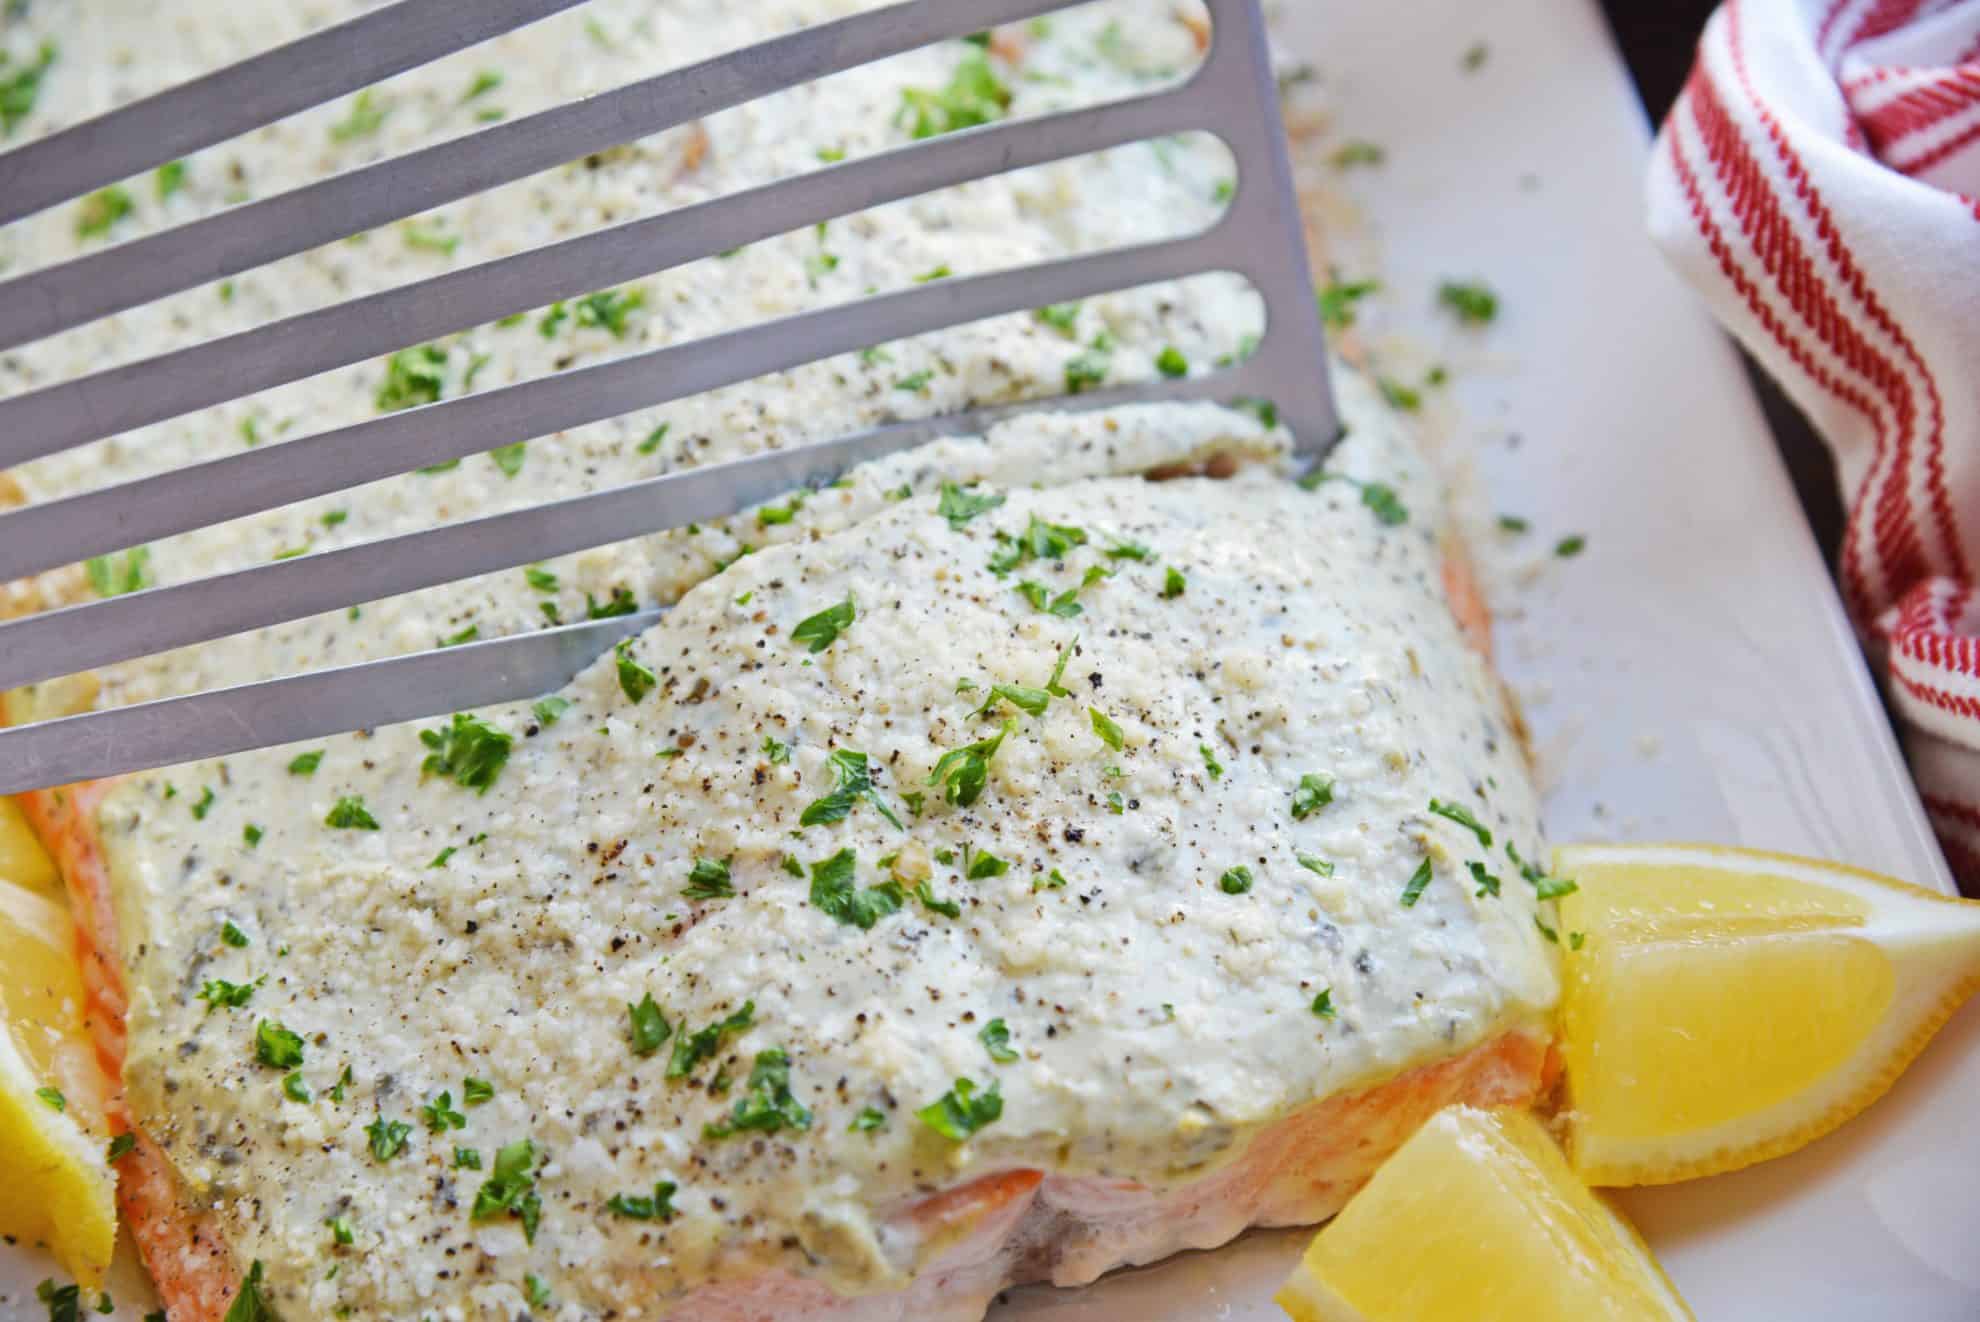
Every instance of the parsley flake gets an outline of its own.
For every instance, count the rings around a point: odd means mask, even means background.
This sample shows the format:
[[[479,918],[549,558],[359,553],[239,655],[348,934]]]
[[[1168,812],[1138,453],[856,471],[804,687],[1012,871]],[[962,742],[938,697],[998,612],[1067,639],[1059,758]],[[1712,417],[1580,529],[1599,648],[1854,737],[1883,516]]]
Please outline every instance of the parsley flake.
[[[1012,100],[1012,92],[997,76],[986,56],[972,53],[959,64],[947,85],[940,89],[904,88],[895,122],[918,140],[984,124],[1002,117]]]
[[[36,1089],[35,1096],[46,1105],[58,1113],[65,1111],[66,1103],[65,1096],[57,1089],[51,1086],[45,1086]]]
[[[691,1033],[684,1030],[676,1038],[666,1073],[668,1079],[687,1078],[700,1064],[716,1055],[725,1037],[753,1026],[754,1001],[746,1001],[741,1008],[727,1017]]]
[[[806,646],[811,653],[816,654],[826,650],[856,619],[856,606],[854,598],[850,594],[846,600],[803,619],[791,632],[792,641]]]
[[[1498,308],[1498,301],[1494,292],[1482,282],[1445,281],[1439,286],[1438,303],[1451,309],[1464,324],[1478,325],[1489,323],[1495,318]]]
[[[955,1079],[951,1090],[936,1101],[915,1112],[917,1118],[936,1133],[953,1142],[963,1142],[1002,1116],[1003,1103],[998,1084],[994,1083],[979,1095],[977,1085],[967,1077]]]
[[[342,796],[335,803],[325,819],[325,824],[330,827],[340,829],[380,830],[380,825],[367,808],[361,796]]]
[[[1302,820],[1323,808],[1332,802],[1335,782],[1331,775],[1311,773],[1302,774],[1299,784],[1293,792],[1290,811],[1294,820]]]
[[[1177,598],[1185,592],[1187,585],[1187,576],[1172,566],[1166,568],[1163,585],[1159,595],[1164,600]]]
[[[1000,727],[996,735],[945,753],[937,763],[928,781],[929,786],[941,786],[947,803],[966,808],[973,804],[986,786],[989,766],[1003,741],[1015,727],[1015,721],[1007,719]]]
[[[1493,844],[1493,834],[1469,810],[1459,804],[1444,802],[1434,798],[1428,804],[1428,812],[1447,819],[1472,832],[1481,846],[1488,848]]]
[[[287,769],[290,775],[312,776],[319,766],[324,755],[323,750],[313,750],[298,755],[289,762]]]
[[[419,739],[431,751],[422,764],[422,775],[437,774],[484,794],[498,777],[509,756],[514,741],[512,736],[493,727],[475,715],[455,713],[448,728],[420,731]]]
[[[856,856],[848,847],[828,858],[812,865],[809,903],[841,923],[869,930],[882,918],[900,910],[905,902],[905,891],[898,882],[892,880],[861,890],[855,886]]]
[[[704,1136],[713,1139],[725,1138],[739,1132],[775,1132],[786,1128],[796,1131],[808,1130],[812,1122],[812,1113],[796,1099],[790,1089],[789,1061],[786,1052],[779,1047],[760,1051],[755,1057],[745,1095],[737,1101],[726,1120],[705,1127]]]
[[[979,1032],[978,1036],[994,1063],[1009,1063],[1020,1059],[1020,1054],[1009,1047],[1009,1030],[1003,1018],[994,1018]]]
[[[732,898],[735,894],[732,882],[730,866],[726,860],[713,860],[696,857],[689,876],[685,893],[688,898],[702,900]]]
[[[453,1109],[450,1091],[443,1090],[432,1102],[421,1105],[419,1113],[429,1132],[438,1134],[448,1130],[465,1128],[466,1118],[462,1113]]]
[[[1381,289],[1379,282],[1372,280],[1344,283],[1335,278],[1317,292],[1317,304],[1323,323],[1333,329],[1347,329],[1355,324],[1357,302]]]
[[[209,1013],[216,1008],[239,1008],[248,1004],[261,981],[239,984],[220,979],[206,979],[194,999],[206,1000]]]
[[[1312,1014],[1323,1019],[1333,1019],[1337,1017],[1337,1013],[1331,998],[1331,988],[1323,988],[1315,997],[1311,1005]]]
[[[616,645],[615,652],[618,680],[622,691],[631,703],[639,703],[658,683],[658,677],[654,672],[638,662],[631,654],[632,640],[625,640]]]
[[[806,807],[799,820],[800,827],[835,823],[847,817],[856,803],[864,797],[897,829],[904,829],[902,822],[872,782],[868,758],[865,753],[846,749],[835,749],[828,756],[828,763],[834,773],[836,785],[832,791]]]
[[[885,1128],[887,1119],[884,1113],[872,1106],[865,1106],[858,1112],[848,1127],[848,1132],[875,1132]]]
[[[1219,885],[1224,893],[1235,895],[1245,894],[1251,890],[1253,885],[1253,876],[1248,866],[1238,865],[1226,870],[1220,878]]]
[[[532,1243],[541,1208],[540,1197],[534,1192],[536,1157],[533,1142],[526,1138],[503,1146],[497,1151],[490,1174],[476,1194],[470,1213],[471,1220],[477,1222],[489,1220],[505,1214],[521,1219],[527,1241]]]
[[[979,515],[1003,505],[1007,499],[1004,494],[996,492],[975,493],[948,480],[941,484],[937,513],[948,521],[952,528],[959,529]]]
[[[672,1034],[672,1027],[648,991],[639,1003],[627,1005],[632,1050],[636,1055],[647,1056],[658,1050]]]
[[[616,1215],[625,1219],[645,1221],[657,1220],[668,1221],[676,1214],[670,1199],[679,1190],[675,1182],[661,1181],[655,1184],[653,1196],[616,1194],[606,1201],[606,1209]]]
[[[1124,747],[1124,736],[1120,726],[1096,707],[1088,707],[1091,726],[1095,734],[1110,748],[1119,751]]]
[[[1401,896],[1402,907],[1409,908],[1415,905],[1432,878],[1432,865],[1429,859],[1425,857],[1407,882]]]
[[[302,1038],[282,1025],[279,1021],[264,1019],[257,1022],[255,1037],[255,1051],[258,1062],[264,1066],[286,1070],[297,1068],[304,1063],[304,1048]]]

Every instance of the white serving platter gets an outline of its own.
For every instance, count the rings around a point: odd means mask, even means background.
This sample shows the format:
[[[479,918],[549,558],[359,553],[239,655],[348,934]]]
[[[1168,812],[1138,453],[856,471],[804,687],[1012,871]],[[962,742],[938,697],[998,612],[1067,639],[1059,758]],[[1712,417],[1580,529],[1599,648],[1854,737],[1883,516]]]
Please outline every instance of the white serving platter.
[[[1592,0],[1288,0],[1287,44],[1316,67],[1341,135],[1381,143],[1387,161],[1346,181],[1380,247],[1384,327],[1450,354],[1459,422],[1450,447],[1474,467],[1490,507],[1530,518],[1536,531],[1494,568],[1502,669],[1526,703],[1548,782],[1548,826],[1555,839],[1698,839],[1825,855],[1951,890],[1873,687],[1733,351],[1643,238],[1640,182],[1650,131]],[[1980,1091],[1980,1005],[1957,1017],[1888,1098],[1842,1131],[1794,1156],[1727,1177],[1625,1195],[1626,1205],[1703,1322],[1969,1321],[1979,1316],[1980,1130],[1965,1114]],[[1073,1291],[1018,1289],[991,1316],[1001,1322],[1277,1322],[1270,1296],[1298,1254],[1307,1232],[1268,1232]],[[1486,277],[1503,299],[1489,336],[1467,341],[1442,327],[1431,306],[1436,283],[1449,276]],[[0,1244],[0,1319],[39,1320],[32,1283],[55,1272],[45,1257]],[[110,1282],[122,1318],[154,1307],[128,1252]],[[1588,536],[1585,554],[1557,562],[1545,550],[1568,532]],[[1462,55],[1482,39],[1490,54],[1475,72],[1461,70]]]

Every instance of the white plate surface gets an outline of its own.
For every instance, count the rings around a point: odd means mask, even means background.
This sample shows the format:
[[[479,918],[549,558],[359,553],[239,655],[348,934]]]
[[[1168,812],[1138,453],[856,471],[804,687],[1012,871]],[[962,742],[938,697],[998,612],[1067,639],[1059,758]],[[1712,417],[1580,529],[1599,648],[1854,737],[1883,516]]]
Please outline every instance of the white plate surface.
[[[1548,827],[1556,839],[1704,839],[1829,856],[1951,890],[1856,647],[1732,350],[1642,237],[1640,182],[1649,129],[1592,0],[1291,0],[1290,43],[1320,70],[1343,135],[1380,142],[1388,161],[1350,182],[1379,236],[1389,325],[1449,353],[1464,417],[1456,443],[1471,453],[1492,507],[1532,519],[1536,573],[1499,572],[1502,668],[1526,702],[1548,775]],[[1968,1122],[1966,1098],[1980,1096],[1980,1005],[1958,1016],[1888,1098],[1843,1131],[1790,1158],[1727,1177],[1627,1195],[1629,1209],[1704,1322],[1968,1321],[1979,1316],[1980,1129]],[[1306,1237],[1281,1231],[1111,1278],[1086,1291],[1016,1290],[993,1322],[1277,1322],[1271,1298]],[[1431,314],[1432,290],[1448,276],[1485,276],[1503,297],[1499,321],[1477,341],[1455,337]],[[0,1247],[0,1316],[39,1318],[31,1284],[51,1270],[38,1256]],[[123,1316],[139,1317],[140,1289],[127,1257],[112,1283]],[[1570,531],[1589,537],[1582,557],[1554,563],[1543,548]],[[1481,70],[1460,73],[1461,54],[1482,38],[1491,52]]]

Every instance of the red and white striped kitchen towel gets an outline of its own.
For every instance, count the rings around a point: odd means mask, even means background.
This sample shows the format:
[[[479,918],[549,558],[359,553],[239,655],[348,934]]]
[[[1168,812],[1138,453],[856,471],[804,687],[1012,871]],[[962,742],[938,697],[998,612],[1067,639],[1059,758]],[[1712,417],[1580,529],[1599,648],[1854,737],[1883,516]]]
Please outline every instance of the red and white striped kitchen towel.
[[[1705,28],[1693,74],[1660,133],[1647,184],[1653,237],[1737,337],[1781,383],[1833,448],[1849,514],[1839,565],[1845,602],[1901,713],[1915,775],[1952,867],[1967,890],[1980,894],[1980,0],[1727,0]]]

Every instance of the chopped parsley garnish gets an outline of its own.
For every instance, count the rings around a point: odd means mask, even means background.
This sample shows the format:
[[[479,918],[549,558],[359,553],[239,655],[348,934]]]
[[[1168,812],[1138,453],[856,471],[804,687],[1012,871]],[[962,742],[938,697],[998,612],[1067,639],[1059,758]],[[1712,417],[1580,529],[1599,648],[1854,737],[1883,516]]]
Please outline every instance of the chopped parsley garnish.
[[[848,1127],[848,1132],[876,1132],[886,1127],[887,1118],[884,1113],[872,1106],[865,1106],[858,1112]]]
[[[481,1154],[477,1148],[457,1146],[454,1148],[452,1165],[454,1169],[482,1170]]]
[[[1335,782],[1331,775],[1307,773],[1302,775],[1299,784],[1293,792],[1291,804],[1291,814],[1294,820],[1302,820],[1323,808],[1332,802]]]
[[[1174,346],[1170,345],[1165,347],[1155,359],[1155,367],[1165,378],[1180,378],[1188,375],[1190,367],[1186,356]]]
[[[793,641],[805,646],[813,654],[825,651],[856,619],[856,606],[854,598],[850,594],[846,600],[803,619],[794,629],[791,635]]]
[[[804,492],[800,491],[792,496],[786,503],[780,506],[765,506],[758,511],[757,520],[760,527],[767,527],[792,523],[804,502]]]
[[[525,464],[527,451],[527,442],[518,442],[496,448],[487,452],[505,476],[512,479],[520,474]]]
[[[290,1100],[302,1103],[309,1103],[314,1098],[301,1072],[291,1072],[282,1081],[283,1092]]]
[[[1077,301],[1049,305],[1035,310],[1034,316],[1039,322],[1056,330],[1068,338],[1075,338],[1080,305]]]
[[[64,1096],[57,1088],[45,1086],[36,1089],[35,1096],[46,1105],[58,1112],[65,1112],[66,1100]]]
[[[1222,891],[1228,894],[1237,895],[1249,892],[1253,885],[1253,876],[1248,866],[1238,865],[1226,870],[1220,877],[1219,884]]]
[[[788,745],[772,737],[766,735],[762,748],[764,755],[771,764],[787,764],[790,760],[790,749]]]
[[[351,1068],[347,1063],[343,1068],[335,1084],[328,1090],[326,1095],[334,1102],[341,1104],[344,1099],[345,1088],[354,1082]]]
[[[228,920],[223,923],[221,930],[221,939],[224,944],[234,948],[246,948],[250,943],[250,939],[242,929],[232,921]]]
[[[1009,684],[992,685],[989,695],[971,716],[982,716],[990,714],[999,703],[1006,701],[1033,716],[1043,716],[1054,694],[1049,690]]]
[[[976,1084],[964,1076],[955,1080],[951,1090],[936,1101],[915,1112],[917,1118],[937,1133],[953,1142],[962,1142],[1002,1116],[1003,1103],[998,1084],[994,1083],[979,1095]]]
[[[1007,718],[995,735],[945,753],[937,763],[927,783],[931,786],[941,786],[947,803],[966,808],[973,804],[986,786],[989,766],[1003,741],[1015,727],[1015,722]]]
[[[1429,801],[1428,811],[1451,821],[1472,832],[1482,847],[1489,848],[1493,842],[1493,834],[1468,809],[1458,804],[1444,802],[1434,798]]]
[[[289,762],[287,769],[290,775],[312,776],[319,766],[324,755],[323,750],[313,750],[299,754]]]
[[[263,1267],[260,1259],[254,1259],[239,1289],[221,1322],[278,1322],[277,1315],[262,1293]]]
[[[801,880],[806,876],[803,865],[794,856],[786,854],[782,860],[780,866],[786,873]]]
[[[812,864],[809,902],[839,922],[869,930],[882,918],[899,911],[905,903],[905,890],[896,880],[860,890],[855,886],[856,856],[850,848],[844,848],[825,860]]]
[[[458,851],[456,846],[444,846],[427,865],[429,869],[445,866],[451,857]]]
[[[690,872],[685,893],[688,898],[702,900],[731,898],[735,895],[729,862],[722,860],[716,860],[697,857]]]
[[[1104,553],[1109,559],[1129,559],[1139,562],[1148,562],[1155,558],[1151,549],[1146,545],[1130,539],[1123,539],[1107,547]]]
[[[471,1221],[486,1221],[505,1214],[521,1219],[527,1241],[532,1243],[541,1211],[540,1197],[534,1192],[536,1155],[532,1140],[522,1139],[498,1148],[489,1175],[476,1195],[470,1213]]]
[[[655,453],[663,442],[670,428],[670,423],[664,422],[656,426],[636,447],[638,454],[646,455]]]
[[[279,1021],[264,1019],[257,1022],[255,1037],[255,1051],[258,1062],[267,1067],[288,1070],[300,1067],[304,1062],[304,1048],[302,1038],[282,1025]]]
[[[422,775],[435,774],[453,779],[462,786],[484,793],[495,782],[508,758],[514,741],[512,736],[495,728],[475,715],[455,713],[448,728],[420,731],[419,740],[431,751],[422,764]]]
[[[1203,760],[1207,774],[1214,780],[1220,780],[1224,772],[1224,768],[1218,760],[1210,746],[1206,744],[1199,744],[1199,752]]]
[[[985,55],[972,53],[959,64],[947,85],[940,89],[904,88],[895,122],[917,140],[988,123],[1001,117],[1013,99],[1010,89],[999,79]]]
[[[786,1052],[779,1047],[760,1051],[755,1057],[745,1095],[735,1103],[728,1118],[705,1128],[703,1136],[713,1139],[725,1138],[739,1132],[774,1132],[787,1128],[796,1131],[808,1130],[812,1122],[811,1112],[796,1099],[790,1089],[789,1063]]]
[[[1047,889],[1063,889],[1068,885],[1068,881],[1056,867],[1047,874],[1042,876],[1034,876],[1031,889],[1033,893]]]
[[[440,345],[428,343],[397,351],[387,359],[385,377],[375,396],[375,407],[383,413],[439,402],[444,392],[444,368],[448,357],[447,350]]]
[[[43,41],[34,58],[9,72],[5,68],[7,61],[0,57],[0,136],[10,136],[19,122],[30,115],[37,98],[42,77],[55,61],[57,52],[54,43]]]
[[[248,1004],[259,985],[259,981],[241,984],[219,979],[206,979],[195,998],[207,1001],[208,1011],[219,1008],[239,1008]]]
[[[754,1001],[746,1001],[741,1008],[727,1017],[691,1033],[684,1030],[676,1038],[666,1073],[668,1079],[686,1078],[702,1063],[715,1055],[728,1035],[745,1030],[753,1024]]]
[[[952,528],[959,529],[979,515],[1003,505],[1006,499],[1004,494],[996,492],[977,493],[947,480],[941,484],[937,513],[949,521]]]
[[[1488,323],[1495,318],[1498,308],[1497,298],[1493,291],[1481,282],[1444,281],[1438,291],[1438,302],[1454,311],[1461,322],[1475,325]]]
[[[1079,588],[1068,589],[1055,595],[1044,585],[1032,580],[1023,580],[1018,583],[1014,589],[1030,603],[1033,608],[1059,618],[1073,618],[1083,613],[1083,608],[1077,603]]]
[[[401,226],[401,235],[407,247],[417,250],[436,252],[451,257],[461,241],[461,236],[445,233],[437,222],[431,225],[423,225],[413,222],[407,222]]]
[[[1466,50],[1461,60],[1461,68],[1466,72],[1474,72],[1483,67],[1489,56],[1489,47],[1485,41],[1477,41]]]
[[[148,570],[149,548],[141,546],[125,551],[120,562],[117,556],[96,556],[85,561],[85,573],[90,586],[99,597],[110,597],[135,592],[151,585]]]
[[[672,1034],[672,1027],[648,991],[638,1004],[628,1003],[631,1045],[634,1053],[641,1056],[649,1055],[658,1050]]]
[[[1003,1018],[994,1018],[979,1032],[978,1037],[985,1047],[992,1060],[997,1063],[1009,1063],[1020,1059],[1019,1053],[1009,1047],[1009,1030]]]
[[[918,393],[925,390],[934,379],[934,372],[930,369],[924,369],[897,379],[894,389],[909,393]]]
[[[1533,917],[1534,925],[1545,939],[1551,943],[1559,944],[1559,938],[1557,930],[1544,922],[1536,913]]]
[[[1065,382],[1068,393],[1077,394],[1104,383],[1111,369],[1111,351],[1099,339],[1092,346],[1067,360],[1064,369]]]
[[[1581,553],[1586,547],[1586,537],[1577,533],[1563,538],[1555,544],[1554,553],[1558,558],[1571,558]]]
[[[470,1076],[463,1080],[463,1103],[470,1106],[479,1105],[492,1099],[495,1090],[492,1083]]]
[[[432,1102],[421,1105],[419,1113],[428,1131],[432,1133],[442,1133],[448,1130],[465,1128],[467,1118],[453,1107],[450,1091],[443,1090]]]
[[[1422,395],[1418,389],[1386,376],[1378,376],[1377,385],[1386,402],[1392,407],[1405,412],[1419,412],[1422,405]]]
[[[533,1308],[549,1308],[553,1302],[553,1295],[549,1285],[533,1273],[526,1273],[524,1279],[526,1301]]]
[[[243,841],[250,848],[257,847],[265,832],[259,825],[249,823],[243,826]]]
[[[835,749],[828,756],[828,763],[834,772],[836,783],[835,789],[806,807],[799,820],[800,827],[835,823],[847,817],[856,803],[864,797],[897,829],[904,829],[902,822],[872,782],[867,754],[853,750]]]
[[[562,697],[554,695],[534,702],[531,711],[541,726],[554,725],[572,705],[571,701]]]
[[[461,98],[462,102],[470,101],[501,86],[504,81],[504,75],[498,70],[482,69],[477,71],[470,85]]]
[[[1331,998],[1331,988],[1323,988],[1315,997],[1311,1005],[1312,1013],[1316,1016],[1325,1019],[1331,1019],[1336,1018],[1336,1011]]]
[[[1467,862],[1466,867],[1477,884],[1476,897],[1497,896],[1501,894],[1501,883],[1499,878],[1487,870],[1483,863],[1475,860]]]
[[[1120,726],[1096,707],[1089,707],[1089,716],[1092,729],[1109,748],[1119,751],[1124,747],[1124,736]]]
[[[615,649],[618,680],[623,693],[633,704],[641,701],[658,683],[657,675],[633,658],[631,654],[632,640],[626,640],[619,643]]]
[[[203,820],[208,814],[216,798],[215,791],[209,786],[205,786],[199,799],[190,806],[190,811],[196,820]]]
[[[1357,166],[1371,166],[1381,164],[1385,159],[1385,150],[1378,144],[1364,140],[1350,140],[1334,151],[1331,157],[1332,164],[1338,169],[1344,170]]]
[[[974,851],[965,843],[964,850],[965,875],[968,880],[984,880],[1008,873],[1009,862],[986,851]]]
[[[670,1200],[679,1187],[673,1182],[661,1181],[655,1184],[653,1196],[616,1194],[606,1201],[606,1210],[622,1218],[645,1221],[657,1220],[668,1221],[676,1214]]]
[[[1075,635],[1059,652],[1052,671],[1044,690],[1050,697],[1069,697],[1071,693],[1062,687],[1060,682],[1079,641],[1079,636]]]
[[[1358,483],[1363,504],[1373,512],[1380,523],[1386,526],[1395,526],[1405,523],[1408,518],[1408,512],[1394,488],[1383,483],[1372,482]]]
[[[1033,559],[1057,561],[1064,558],[1074,546],[1083,545],[1089,540],[1084,530],[1074,526],[1053,524],[1040,519],[1034,514],[1029,517],[1026,528],[1022,534],[1014,538],[1008,534],[998,533],[998,540],[1005,545],[991,558],[990,569],[1001,576]]]
[[[135,1132],[127,1131],[112,1137],[106,1149],[106,1159],[110,1162],[115,1163],[134,1150],[137,1142]]]
[[[329,1217],[325,1223],[331,1230],[333,1243],[338,1246],[350,1246],[354,1241],[354,1232],[347,1218],[341,1215]]]
[[[636,613],[638,609],[636,599],[630,590],[623,585],[613,585],[608,602],[600,604],[590,592],[586,593],[586,617],[592,620],[615,618]]]
[[[916,884],[913,894],[924,908],[952,919],[959,919],[961,915],[961,907],[957,901],[937,897],[928,881],[924,879]]]
[[[330,127],[330,136],[333,141],[342,142],[376,133],[392,109],[374,99],[372,90],[368,88],[359,92],[353,100],[346,118]]]
[[[1317,305],[1324,324],[1332,329],[1347,329],[1355,324],[1357,302],[1381,289],[1379,282],[1372,280],[1343,283],[1335,278],[1317,292]]]
[[[1183,594],[1187,586],[1186,576],[1174,566],[1166,567],[1163,585],[1159,594],[1163,600],[1173,599]]]
[[[127,190],[117,185],[111,185],[85,197],[80,205],[76,225],[77,236],[84,238],[99,238],[107,235],[116,222],[130,215],[135,209],[135,202]]]
[[[324,819],[327,826],[340,829],[380,830],[380,825],[367,808],[361,796],[341,796]]]
[[[187,164],[182,160],[173,160],[156,167],[154,174],[157,196],[162,201],[183,188]]]
[[[624,338],[631,314],[645,305],[645,291],[636,289],[601,291],[587,295],[575,302],[576,320],[579,325],[597,327],[608,331],[616,338]]]
[[[1509,514],[1500,514],[1496,521],[1499,529],[1510,534],[1522,534],[1530,530],[1531,526],[1530,521],[1523,517]]]
[[[948,265],[944,264],[913,277],[914,283],[929,283],[949,278],[954,274]]]
[[[1427,887],[1432,877],[1432,862],[1426,857],[1419,865],[1407,882],[1401,896],[1401,905],[1406,908],[1413,907]]]

